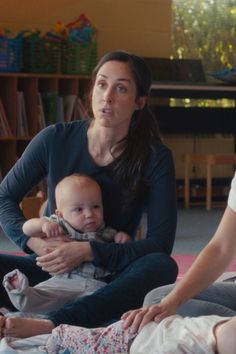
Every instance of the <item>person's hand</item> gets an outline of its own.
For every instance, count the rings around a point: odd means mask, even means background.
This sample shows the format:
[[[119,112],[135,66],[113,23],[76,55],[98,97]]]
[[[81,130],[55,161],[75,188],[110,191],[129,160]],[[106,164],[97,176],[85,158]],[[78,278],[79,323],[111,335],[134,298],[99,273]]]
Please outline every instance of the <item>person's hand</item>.
[[[68,243],[64,243],[51,252],[43,256],[37,257],[36,262],[37,260],[37,265],[41,267],[43,271],[48,272],[51,276],[62,274],[66,272],[70,272],[81,264],[86,261],[92,261],[93,257],[92,256],[92,252],[91,247],[89,242],[72,241]]]
[[[130,242],[131,240],[131,238],[127,233],[123,232],[117,232],[114,238],[115,243],[123,243]]]
[[[57,223],[56,223],[49,221],[46,220],[43,224],[42,227],[42,232],[48,237],[56,237],[64,234],[63,228]]]
[[[171,302],[167,302],[165,298],[158,304],[150,305],[146,307],[138,308],[140,309],[131,310],[123,314],[121,318],[124,322],[124,328],[130,327],[132,333],[140,332],[144,326],[148,323],[152,321],[159,322],[165,318],[176,313],[177,305]]]
[[[29,237],[28,241],[27,242],[27,246],[35,253],[40,256],[45,255],[51,252],[60,246],[66,243],[72,242],[72,240],[68,238],[69,237],[65,235],[61,235],[56,237],[51,238],[41,237]]]

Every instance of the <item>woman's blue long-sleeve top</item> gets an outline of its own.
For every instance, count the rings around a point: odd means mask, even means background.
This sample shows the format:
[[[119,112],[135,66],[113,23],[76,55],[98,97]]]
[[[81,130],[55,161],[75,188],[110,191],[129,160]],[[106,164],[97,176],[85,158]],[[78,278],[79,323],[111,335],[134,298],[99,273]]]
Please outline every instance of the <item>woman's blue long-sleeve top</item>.
[[[150,155],[146,165],[143,178],[149,182],[145,195],[138,196],[133,204],[126,208],[122,208],[123,187],[114,181],[109,166],[102,167],[95,164],[88,153],[87,128],[88,130],[88,121],[77,121],[68,123],[61,123],[47,127],[43,130],[31,141],[18,161],[1,183],[0,188],[0,223],[6,234],[19,246],[28,253],[32,252],[27,246],[27,237],[22,230],[22,226],[25,220],[19,205],[23,197],[41,180],[47,178],[48,190],[48,203],[45,215],[51,215],[55,210],[54,190],[57,183],[64,177],[73,173],[80,173],[87,174],[96,179],[101,186],[104,208],[104,216],[105,224],[119,231],[123,231],[129,234],[134,238],[135,233],[141,219],[142,214],[145,210],[147,214],[147,234],[145,239],[125,244],[102,244],[93,240],[91,244],[94,260],[94,265],[105,267],[110,271],[118,271],[136,259],[150,253],[157,252],[171,253],[175,237],[177,213],[176,202],[176,190],[174,166],[171,152],[163,143],[157,142],[154,150],[150,150]]]

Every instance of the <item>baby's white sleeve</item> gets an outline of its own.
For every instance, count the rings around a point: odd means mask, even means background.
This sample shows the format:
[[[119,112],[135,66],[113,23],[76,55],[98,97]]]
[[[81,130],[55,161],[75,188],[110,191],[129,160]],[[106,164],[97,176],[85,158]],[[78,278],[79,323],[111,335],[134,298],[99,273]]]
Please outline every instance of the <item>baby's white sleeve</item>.
[[[233,178],[231,183],[231,187],[228,198],[228,205],[232,210],[236,212],[236,174],[235,172],[234,178]]]

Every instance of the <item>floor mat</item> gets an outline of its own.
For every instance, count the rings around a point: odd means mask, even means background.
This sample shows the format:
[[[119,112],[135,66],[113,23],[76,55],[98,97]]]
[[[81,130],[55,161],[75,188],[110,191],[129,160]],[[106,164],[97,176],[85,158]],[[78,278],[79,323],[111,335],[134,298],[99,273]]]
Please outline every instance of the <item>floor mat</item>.
[[[190,267],[197,256],[196,254],[173,254],[172,257],[174,258],[178,265],[179,269],[178,279],[181,279],[186,272]],[[234,259],[228,267],[227,266],[226,272],[229,272],[236,271],[236,259]]]

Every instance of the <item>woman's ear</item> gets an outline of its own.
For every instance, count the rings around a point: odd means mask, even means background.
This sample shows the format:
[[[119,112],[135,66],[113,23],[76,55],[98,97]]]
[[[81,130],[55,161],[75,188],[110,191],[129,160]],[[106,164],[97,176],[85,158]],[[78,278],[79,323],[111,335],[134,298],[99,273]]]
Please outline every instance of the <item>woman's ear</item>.
[[[140,96],[137,101],[136,106],[137,108],[135,109],[139,110],[143,109],[147,101],[147,96]]]

